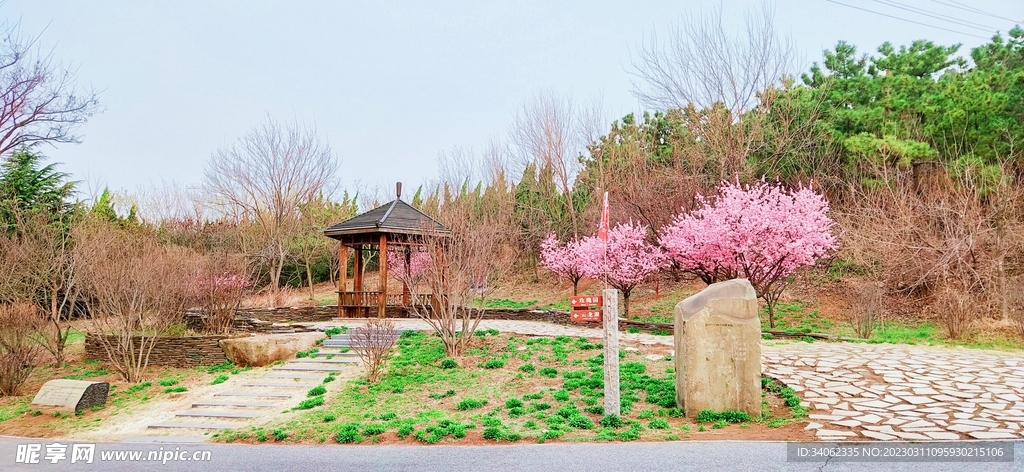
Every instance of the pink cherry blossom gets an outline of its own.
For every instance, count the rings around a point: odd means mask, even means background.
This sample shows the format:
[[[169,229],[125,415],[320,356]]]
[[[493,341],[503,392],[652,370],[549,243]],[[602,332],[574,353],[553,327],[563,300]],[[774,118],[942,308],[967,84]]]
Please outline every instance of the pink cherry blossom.
[[[647,242],[648,227],[630,222],[615,226],[608,233],[608,243],[596,237],[585,237],[580,242],[578,248],[582,262],[582,271],[585,277],[604,280],[610,285],[623,293],[624,305],[624,315],[628,316],[628,302],[632,291],[639,285],[661,269],[666,260],[664,252],[656,245]]]
[[[714,202],[698,195],[699,207],[689,213],[677,215],[673,222],[662,231],[659,241],[669,257],[682,270],[695,274],[708,284],[737,277],[748,278],[757,292],[768,303],[770,322],[773,326],[774,304],[785,285],[785,279],[801,267],[812,265],[837,247],[836,238],[830,233],[834,223],[828,216],[828,204],[822,196],[809,187],[801,186],[796,189],[786,189],[779,183],[772,184],[762,180],[751,184],[723,183]]]
[[[540,264],[558,276],[569,279],[573,285],[573,295],[578,295],[578,283],[585,276],[582,269],[583,261],[580,256],[579,247],[579,241],[560,243],[552,232],[541,244]]]
[[[388,249],[387,262],[388,272],[400,280],[416,281],[430,268],[431,258],[428,252],[421,250],[415,247],[411,248],[409,263],[409,273],[406,275],[405,254],[405,247],[393,247]]]

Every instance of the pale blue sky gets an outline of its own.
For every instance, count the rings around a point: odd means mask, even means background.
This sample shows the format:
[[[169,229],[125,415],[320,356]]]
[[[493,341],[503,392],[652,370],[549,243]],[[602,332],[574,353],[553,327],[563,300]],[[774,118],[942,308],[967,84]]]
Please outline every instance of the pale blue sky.
[[[58,59],[76,65],[79,83],[99,90],[103,110],[80,129],[84,142],[41,149],[78,179],[129,191],[171,180],[190,185],[201,182],[205,161],[215,149],[228,145],[270,115],[278,119],[313,123],[339,156],[344,186],[390,186],[398,179],[415,186],[436,176],[436,155],[455,146],[480,149],[491,139],[501,139],[518,107],[533,93],[550,89],[582,98],[601,94],[609,121],[641,107],[631,92],[630,53],[651,30],[664,31],[686,11],[723,5],[725,16],[739,28],[744,10],[760,5],[760,1],[678,1],[438,2],[354,2],[176,1],[172,2],[9,0],[0,9],[5,18],[19,20],[26,34],[41,34],[40,44]],[[791,34],[808,65],[840,39],[872,52],[883,40],[903,44],[923,37],[943,44],[964,43],[964,53],[985,40],[880,16],[820,0],[777,0],[775,8],[779,29]],[[952,0],[892,0],[903,4],[979,23],[1005,33],[1014,23],[949,7]],[[876,1],[837,0],[843,3],[987,37],[991,34],[913,14]],[[962,1],[1003,17],[1024,18],[1024,3],[1019,0]]]

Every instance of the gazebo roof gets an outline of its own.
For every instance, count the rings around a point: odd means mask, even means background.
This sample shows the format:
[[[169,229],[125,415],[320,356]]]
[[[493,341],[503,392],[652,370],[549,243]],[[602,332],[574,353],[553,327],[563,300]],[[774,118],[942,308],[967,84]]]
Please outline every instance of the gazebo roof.
[[[450,231],[443,225],[400,199],[397,199],[325,229],[323,234],[334,239],[345,240],[347,236],[387,233],[399,235],[421,235],[437,232],[446,233]]]

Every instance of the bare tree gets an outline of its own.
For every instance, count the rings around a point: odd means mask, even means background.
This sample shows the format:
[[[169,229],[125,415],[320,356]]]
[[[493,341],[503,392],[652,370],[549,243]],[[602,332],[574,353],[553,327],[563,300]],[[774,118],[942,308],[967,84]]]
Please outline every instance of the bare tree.
[[[18,394],[21,386],[25,383],[37,365],[41,347],[36,337],[42,317],[37,313],[38,307],[31,304],[10,304],[0,303],[0,395],[7,396],[13,396]]]
[[[768,4],[763,4],[760,10],[747,15],[743,33],[735,35],[725,29],[721,7],[715,11],[684,16],[670,33],[667,41],[663,43],[653,34],[648,43],[640,47],[633,62],[633,74],[640,80],[634,83],[634,92],[646,105],[663,110],[675,108],[682,109],[692,104],[700,108],[711,108],[718,102],[734,114],[739,115],[754,108],[758,103],[758,94],[791,74],[796,64],[795,48],[790,37],[781,34],[775,29],[773,8]]]
[[[395,328],[393,321],[389,319],[369,319],[366,325],[352,329],[351,336],[351,341],[353,349],[363,362],[369,384],[373,384],[379,381],[392,349],[399,335]]]
[[[422,286],[433,296],[429,299],[418,297],[414,299],[415,313],[426,321],[441,338],[448,356],[460,356],[469,344],[485,310],[485,299],[507,274],[513,260],[515,251],[509,241],[510,229],[507,221],[496,217],[500,209],[479,213],[473,209],[490,206],[485,202],[466,197],[444,203],[438,219],[451,230],[447,233],[431,231],[417,241],[430,258],[422,274],[399,273],[413,291]]]
[[[299,208],[322,193],[329,195],[334,191],[337,162],[328,144],[321,142],[314,128],[301,128],[296,124],[283,126],[268,117],[267,122],[243,136],[236,145],[214,152],[205,173],[206,187],[216,203],[239,216],[253,221],[262,239],[262,247],[256,256],[269,262],[270,268],[271,291],[279,290],[282,269],[288,255],[287,243],[298,228]]]
[[[582,205],[573,198],[574,181],[580,167],[581,157],[587,150],[587,146],[599,136],[602,123],[600,100],[595,99],[586,104],[577,104],[571,95],[561,95],[553,91],[536,94],[524,104],[516,115],[509,132],[520,162],[525,167],[531,164],[536,168],[550,170],[550,175],[541,174],[540,178],[552,178],[557,186],[558,195],[545,195],[546,204],[552,208],[563,206],[573,238],[579,237],[581,222],[578,207]]]
[[[138,382],[147,368],[151,351],[161,336],[166,335],[170,328],[180,321],[185,308],[195,299],[195,289],[192,285],[197,273],[194,263],[200,257],[194,252],[179,246],[159,244],[156,239],[139,228],[119,229],[105,222],[92,220],[80,225],[75,229],[75,263],[78,270],[90,316],[90,333],[100,344],[113,368],[128,382]]]
[[[75,85],[75,73],[71,68],[54,62],[51,55],[39,53],[35,38],[27,38],[21,33],[19,23],[4,22],[0,27],[0,154],[5,154],[13,149],[39,142],[60,143],[79,142],[75,130],[99,109],[99,104],[95,93],[90,90],[78,91]]]

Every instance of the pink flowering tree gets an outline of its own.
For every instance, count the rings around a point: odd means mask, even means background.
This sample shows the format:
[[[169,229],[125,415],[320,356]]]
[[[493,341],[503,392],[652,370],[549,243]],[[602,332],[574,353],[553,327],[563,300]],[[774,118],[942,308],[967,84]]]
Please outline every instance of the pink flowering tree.
[[[714,202],[698,195],[698,207],[691,212],[677,215],[673,222],[663,230],[659,240],[668,257],[684,271],[694,274],[709,284],[738,277],[747,278],[768,307],[769,325],[774,328],[774,308],[791,275],[799,268],[810,265],[838,247],[831,230],[834,223],[828,216],[828,202],[810,187],[801,186],[796,189],[787,189],[777,183],[769,183],[763,180],[751,184],[723,183]]]
[[[629,299],[632,292],[637,286],[659,271],[666,260],[663,251],[656,245],[647,242],[648,227],[630,222],[616,226],[608,232],[608,243],[596,237],[588,237],[581,240],[577,248],[582,264],[583,275],[589,278],[606,280],[608,284],[622,292],[624,303],[624,318],[629,316]]]
[[[426,279],[428,271],[431,269],[431,258],[429,253],[417,246],[413,246],[409,247],[409,253],[408,266],[406,263],[406,247],[398,246],[388,248],[387,266],[389,274],[401,281],[411,292],[415,293],[420,284]]]
[[[578,283],[584,277],[583,262],[579,249],[580,242],[576,241],[564,243],[559,242],[552,232],[541,244],[540,264],[558,276],[570,280],[573,285],[573,296],[578,295]]]

